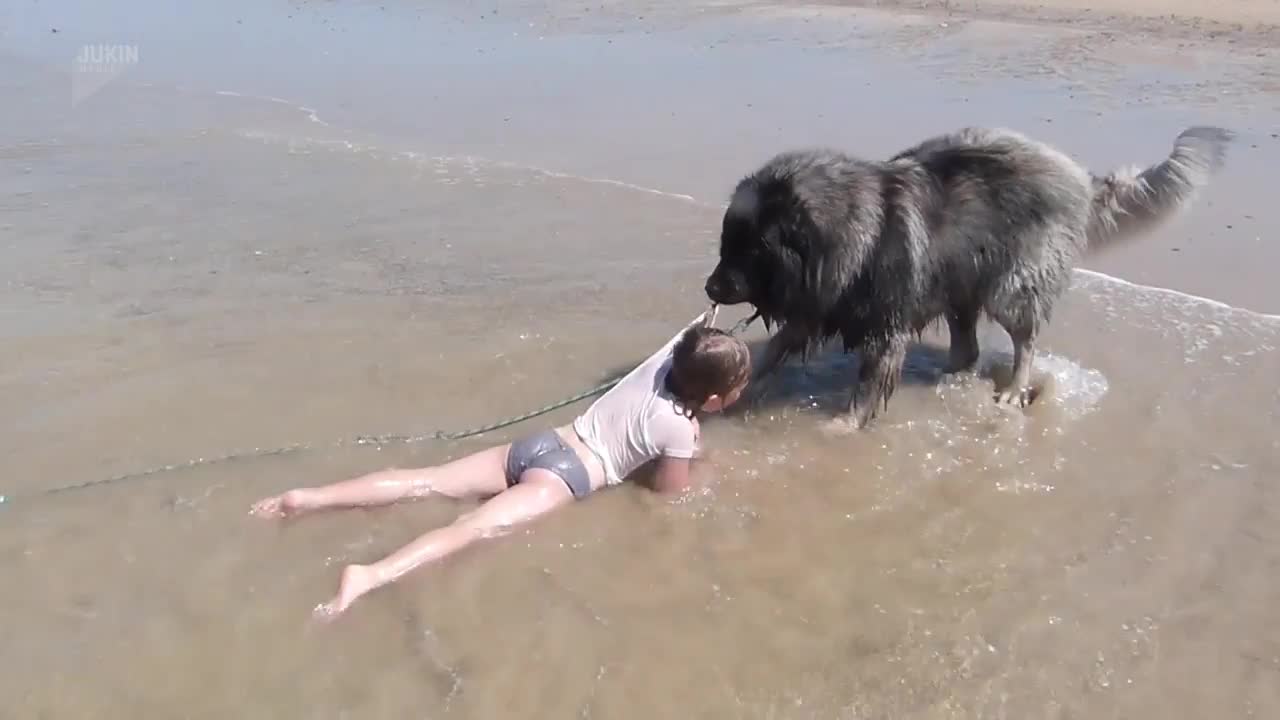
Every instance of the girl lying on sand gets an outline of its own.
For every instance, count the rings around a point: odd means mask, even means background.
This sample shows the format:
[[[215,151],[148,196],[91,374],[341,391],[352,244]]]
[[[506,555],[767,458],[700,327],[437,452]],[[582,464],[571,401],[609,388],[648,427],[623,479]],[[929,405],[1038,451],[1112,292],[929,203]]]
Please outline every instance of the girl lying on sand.
[[[748,383],[751,362],[744,342],[711,326],[715,316],[714,309],[696,319],[596,401],[570,425],[540,431],[439,466],[415,469],[388,469],[319,488],[299,488],[257,502],[250,512],[261,517],[283,517],[326,508],[382,505],[435,494],[453,498],[488,497],[487,501],[448,526],[430,531],[374,564],[346,566],[335,598],[315,609],[318,616],[336,616],[367,592],[394,581],[422,565],[446,557],[480,539],[490,537],[534,519],[605,486],[617,485],[647,461],[659,458],[652,486],[660,492],[683,492],[689,485],[690,464],[700,441],[698,414],[719,412],[737,401]]]

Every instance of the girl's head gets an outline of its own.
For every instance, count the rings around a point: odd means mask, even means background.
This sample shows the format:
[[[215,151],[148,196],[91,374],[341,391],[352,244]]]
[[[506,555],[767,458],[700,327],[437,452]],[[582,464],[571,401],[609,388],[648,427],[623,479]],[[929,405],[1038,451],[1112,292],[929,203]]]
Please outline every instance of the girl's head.
[[[745,343],[722,330],[698,325],[686,331],[674,347],[671,367],[667,380],[668,388],[690,414],[701,412],[718,412],[736,402],[747,385],[751,370],[750,354]]]

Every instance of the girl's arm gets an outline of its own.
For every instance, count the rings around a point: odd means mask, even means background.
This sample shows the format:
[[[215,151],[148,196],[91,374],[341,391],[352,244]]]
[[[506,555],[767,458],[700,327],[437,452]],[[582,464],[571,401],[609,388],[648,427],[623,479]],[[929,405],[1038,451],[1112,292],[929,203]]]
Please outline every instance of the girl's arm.
[[[652,479],[652,489],[662,494],[677,494],[682,493],[690,488],[690,459],[684,458],[661,457]]]
[[[666,449],[659,458],[651,481],[652,489],[663,494],[677,494],[685,492],[691,485],[691,462],[700,455],[700,426],[697,419],[672,418],[660,432],[664,434]]]

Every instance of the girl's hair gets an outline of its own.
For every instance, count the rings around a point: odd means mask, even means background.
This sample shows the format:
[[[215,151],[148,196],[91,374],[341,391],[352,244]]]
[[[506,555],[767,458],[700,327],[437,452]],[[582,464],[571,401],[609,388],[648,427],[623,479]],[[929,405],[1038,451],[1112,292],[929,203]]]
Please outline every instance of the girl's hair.
[[[746,381],[751,371],[750,353],[745,343],[720,329],[699,326],[688,329],[674,346],[671,367],[666,380],[667,388],[681,404],[686,415],[692,417],[712,395],[724,396]]]

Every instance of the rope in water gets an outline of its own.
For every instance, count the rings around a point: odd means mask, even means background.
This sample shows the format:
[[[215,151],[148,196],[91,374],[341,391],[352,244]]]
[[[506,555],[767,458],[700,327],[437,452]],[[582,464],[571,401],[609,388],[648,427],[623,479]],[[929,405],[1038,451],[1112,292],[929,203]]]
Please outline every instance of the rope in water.
[[[147,470],[123,474],[45,490],[34,494],[33,497],[48,496],[144,478],[158,474],[229,462],[290,454],[322,447],[403,444],[435,440],[454,441],[477,436],[513,425],[546,414],[609,390],[625,377],[625,373],[596,386],[540,408],[479,427],[453,432],[439,431],[416,435],[367,435],[344,439],[328,444],[299,443],[275,448],[256,448],[208,458],[196,458],[182,462],[155,467]],[[734,336],[746,329],[760,315],[756,313],[739,322],[728,331]],[[0,504],[9,499],[0,494]]]

